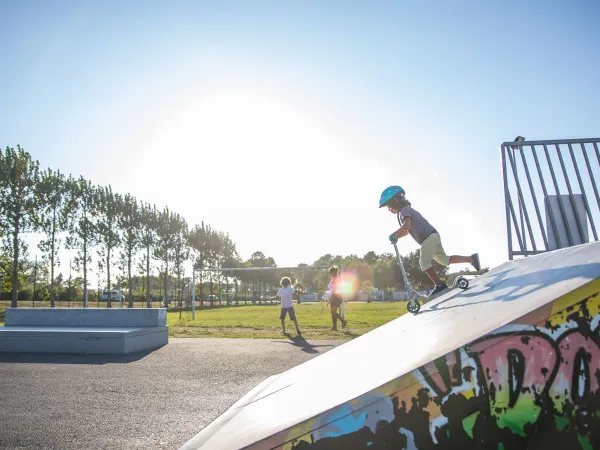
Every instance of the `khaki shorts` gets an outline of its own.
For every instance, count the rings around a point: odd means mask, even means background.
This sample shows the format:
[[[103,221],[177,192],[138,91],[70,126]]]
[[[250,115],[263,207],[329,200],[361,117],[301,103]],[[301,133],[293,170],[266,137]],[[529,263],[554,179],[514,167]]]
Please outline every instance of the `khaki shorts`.
[[[421,244],[420,257],[420,266],[423,271],[425,271],[432,267],[432,260],[436,260],[440,264],[448,267],[450,258],[445,252],[442,245],[440,235],[437,233],[433,233],[425,239]]]

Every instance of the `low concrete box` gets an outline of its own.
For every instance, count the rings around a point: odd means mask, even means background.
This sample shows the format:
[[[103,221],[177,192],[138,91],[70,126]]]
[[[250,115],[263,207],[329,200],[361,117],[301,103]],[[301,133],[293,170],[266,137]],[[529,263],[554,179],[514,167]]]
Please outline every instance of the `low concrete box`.
[[[166,308],[160,308],[84,308],[6,308],[5,326],[35,326],[58,327],[166,327]]]
[[[92,354],[127,354],[147,350],[156,349],[168,343],[168,328],[166,324],[166,309],[95,309],[73,308],[11,308],[6,310],[5,326],[0,328],[0,352],[21,353],[69,353]]]

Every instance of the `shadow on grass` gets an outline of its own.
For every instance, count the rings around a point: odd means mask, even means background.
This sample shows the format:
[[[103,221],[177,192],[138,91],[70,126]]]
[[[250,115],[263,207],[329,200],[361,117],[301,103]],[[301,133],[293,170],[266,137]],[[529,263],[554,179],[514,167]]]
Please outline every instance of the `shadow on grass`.
[[[157,348],[129,354],[125,355],[105,354],[78,354],[56,353],[16,353],[0,352],[0,363],[44,364],[69,364],[92,365],[115,364],[125,364],[141,360],[151,353],[161,348]]]
[[[304,337],[300,336],[291,337],[289,333],[285,335],[291,340],[289,341],[274,341],[272,342],[280,343],[289,344],[300,348],[304,352],[311,354],[315,354],[320,353],[316,348],[321,347],[336,347],[331,344],[327,344],[315,345],[308,342]]]
[[[342,330],[341,333],[352,338],[353,339],[357,337],[361,336],[361,334],[354,333],[350,331],[346,330]]]

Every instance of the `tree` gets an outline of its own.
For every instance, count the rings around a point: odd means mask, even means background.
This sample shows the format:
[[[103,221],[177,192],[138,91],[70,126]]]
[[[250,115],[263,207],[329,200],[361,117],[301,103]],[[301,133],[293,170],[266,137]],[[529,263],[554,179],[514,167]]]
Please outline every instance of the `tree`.
[[[146,275],[146,295],[147,307],[151,308],[150,271],[151,257],[156,236],[158,224],[158,213],[155,206],[152,207],[148,204],[142,204],[140,208],[140,245],[145,249],[145,257],[143,263]]]
[[[327,254],[322,256],[313,263],[313,265],[318,266],[325,266],[330,267],[335,265],[341,269],[343,264],[343,260],[342,256],[338,255],[334,256],[330,254]],[[311,283],[319,289],[326,289],[329,283],[330,278],[327,270],[314,271],[315,275]]]
[[[259,291],[265,291],[275,285],[279,282],[277,271],[259,271],[257,272],[240,272],[243,274],[246,281],[257,281]],[[266,257],[263,252],[256,250],[246,262],[246,265],[250,267],[276,267],[276,261],[271,257]]]
[[[173,219],[173,213],[167,208],[166,208],[158,214],[157,227],[157,241],[154,247],[154,258],[164,263],[164,293],[165,299],[168,297],[169,262],[170,264],[173,254],[173,250],[176,232],[175,226],[175,222]]]
[[[67,230],[68,218],[71,211],[70,204],[67,200],[69,193],[69,185],[60,171],[55,171],[48,169],[42,172],[36,188],[39,202],[36,228],[45,234],[46,238],[41,241],[38,246],[43,253],[43,258],[49,264],[51,281],[50,288],[50,297],[51,307],[55,307],[54,270],[56,265],[60,264],[58,257],[58,252],[62,240],[59,237],[60,233]]]
[[[96,190],[96,205],[98,209],[98,216],[96,227],[101,246],[98,253],[100,257],[105,263],[107,282],[107,289],[109,293],[107,301],[107,307],[111,308],[111,259],[113,249],[119,245],[120,239],[118,224],[121,202],[121,196],[113,193],[111,186],[107,187],[102,187]]]
[[[364,262],[365,262],[370,265],[374,265],[377,263],[378,259],[378,255],[373,251],[368,251],[363,258]]]
[[[371,302],[371,296],[373,292],[374,288],[373,283],[369,280],[367,280],[362,283],[362,287],[361,288],[363,292],[367,297],[367,302]]]
[[[238,254],[235,245],[231,239],[228,234],[219,234],[222,240],[220,260],[220,267],[226,267],[231,268],[238,267],[240,263]],[[229,291],[229,279],[232,275],[231,272],[224,272],[225,280],[225,286],[227,295]]]
[[[132,276],[131,271],[133,259],[140,244],[142,223],[141,220],[141,213],[137,202],[135,198],[129,194],[126,194],[119,206],[120,206],[120,212],[118,215],[118,223],[122,237],[123,249],[121,256],[125,261],[127,269],[128,307],[133,308]]]
[[[212,263],[211,244],[210,242],[213,231],[210,226],[205,226],[204,221],[200,225],[196,225],[190,232],[188,236],[188,241],[193,253],[192,261],[194,270],[205,269]],[[201,303],[203,306],[203,272],[199,272],[199,282],[200,286],[199,293]]]
[[[376,264],[375,264],[373,276],[375,286],[382,289],[395,289],[402,283],[401,274],[396,256],[389,253],[384,253],[379,256]]]
[[[66,240],[66,244],[67,248],[77,251],[73,262],[77,270],[83,272],[83,287],[84,307],[88,307],[88,266],[92,261],[90,253],[91,248],[98,244],[98,238],[94,221],[97,211],[97,205],[96,201],[98,197],[97,190],[91,183],[81,177],[77,180],[69,179],[70,205],[70,212],[71,218],[68,222],[68,227],[69,235]]]
[[[33,160],[30,155],[18,145],[17,150],[7,147],[0,161],[0,213],[7,221],[1,225],[4,232],[4,246],[12,255],[11,273],[12,295],[11,307],[17,308],[19,281],[19,265],[26,252],[27,247],[20,235],[32,230],[36,222],[36,210],[38,203],[36,192],[37,182],[39,175],[39,163]]]
[[[188,226],[186,221],[178,213],[171,216],[172,223],[171,228],[174,234],[173,243],[173,268],[174,272],[177,277],[177,284],[179,291],[179,303],[181,307],[183,288],[182,282],[184,273],[184,264],[189,258],[190,254],[188,240]]]

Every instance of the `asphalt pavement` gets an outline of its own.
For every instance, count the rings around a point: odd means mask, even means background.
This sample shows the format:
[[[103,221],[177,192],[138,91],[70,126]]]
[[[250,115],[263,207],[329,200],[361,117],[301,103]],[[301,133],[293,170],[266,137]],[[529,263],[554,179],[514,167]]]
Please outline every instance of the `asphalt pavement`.
[[[323,341],[248,339],[170,339],[169,344],[153,352],[122,356],[19,354],[0,353],[0,449],[177,449],[223,412],[233,403],[267,377],[284,371],[344,343],[344,341]]]

